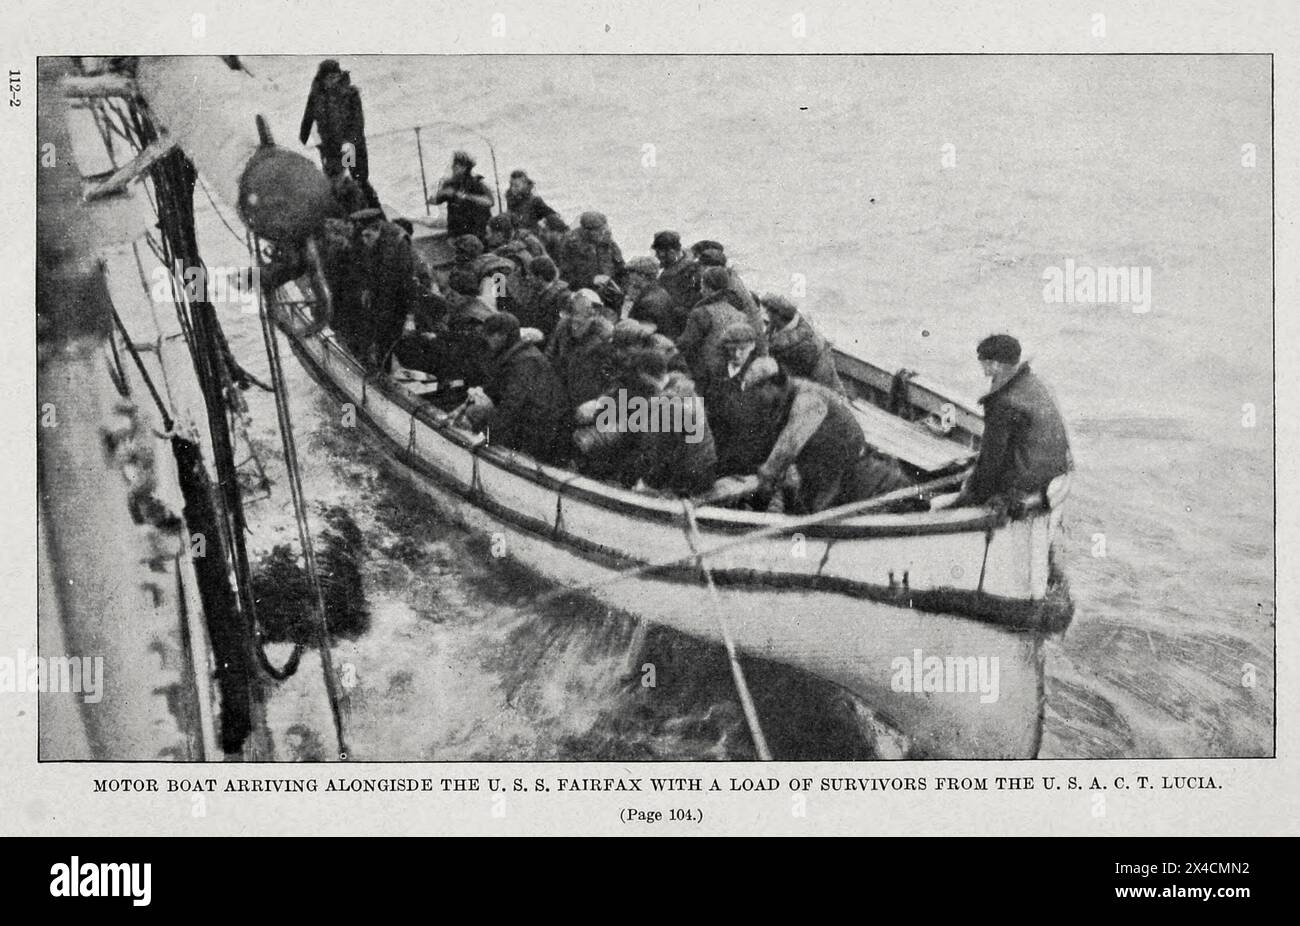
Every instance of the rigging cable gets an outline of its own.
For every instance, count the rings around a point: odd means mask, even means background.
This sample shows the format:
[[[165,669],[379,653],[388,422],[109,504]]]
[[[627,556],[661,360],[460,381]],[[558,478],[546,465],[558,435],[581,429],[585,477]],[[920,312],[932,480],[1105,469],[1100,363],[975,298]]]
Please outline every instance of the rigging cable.
[[[265,659],[257,643],[260,639],[244,534],[247,529],[228,422],[225,413],[229,375],[224,368],[215,309],[205,300],[183,300],[189,303],[194,366],[204,400],[222,503],[216,522],[229,545],[230,565],[234,572],[237,601],[236,612],[242,643],[259,662]],[[179,253],[188,265],[202,268],[193,221],[193,196],[196,171],[181,149],[174,149],[149,167],[157,198],[157,210],[165,257]],[[261,714],[262,695],[251,670],[255,662],[240,665],[240,671],[250,672],[243,690],[249,701],[246,712]],[[158,135],[137,105],[130,106],[130,117],[139,138],[147,144]],[[259,722],[245,727],[244,733],[265,729],[259,715]],[[254,750],[260,751],[261,743],[254,744]]]
[[[121,335],[127,350],[130,354],[140,374],[142,379],[154,401],[164,428],[164,436],[171,436],[175,431],[175,423],[142,360],[135,345],[123,323],[115,306],[110,305],[111,313],[116,327]]]
[[[292,498],[300,543],[307,571],[315,595],[318,645],[325,685],[334,723],[340,758],[348,758],[348,748],[345,741],[337,679],[333,666],[327,610],[307,517],[306,504],[288,400],[287,389],[274,323],[264,295],[259,288],[258,293],[259,311],[270,370],[270,375],[284,452],[286,470]],[[259,253],[250,233],[248,240],[249,254]]]
[[[246,245],[245,239],[231,225],[218,205],[211,193],[206,183],[200,174],[198,180],[199,184],[212,207],[213,210],[226,228],[235,239],[241,246]]]

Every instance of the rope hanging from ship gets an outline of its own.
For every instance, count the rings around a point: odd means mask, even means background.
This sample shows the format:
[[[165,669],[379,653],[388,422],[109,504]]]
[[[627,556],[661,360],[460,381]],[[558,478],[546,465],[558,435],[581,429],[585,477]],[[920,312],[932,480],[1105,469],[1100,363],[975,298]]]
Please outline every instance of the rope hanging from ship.
[[[340,758],[347,759],[348,751],[344,735],[340,697],[333,665],[327,609],[307,516],[305,499],[281,356],[271,311],[259,290],[259,313],[270,373],[271,382],[283,447],[285,463],[302,554],[314,596],[317,640],[326,690],[333,719]],[[250,253],[259,253],[251,232],[247,241]],[[294,643],[294,668],[303,648],[301,643]]]

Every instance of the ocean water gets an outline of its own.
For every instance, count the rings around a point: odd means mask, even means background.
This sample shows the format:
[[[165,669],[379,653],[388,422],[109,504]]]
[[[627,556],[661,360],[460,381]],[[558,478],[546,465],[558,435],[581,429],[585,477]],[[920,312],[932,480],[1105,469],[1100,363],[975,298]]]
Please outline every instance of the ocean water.
[[[1044,757],[1256,756],[1273,752],[1273,460],[1270,61],[1235,56],[615,57],[384,57],[344,58],[365,100],[373,183],[388,206],[423,212],[412,125],[420,124],[431,187],[458,146],[473,151],[491,183],[490,138],[503,188],[512,168],[527,168],[545,199],[571,220],[588,208],[605,212],[627,258],[645,254],[657,229],[720,240],[751,289],[807,292],[798,299],[819,328],[844,348],[920,371],[974,398],[984,390],[973,345],[993,330],[1017,334],[1033,367],[1053,388],[1070,427],[1077,469],[1060,552],[1077,607],[1068,634],[1048,643]],[[629,618],[574,599],[531,608],[536,581],[493,559],[480,542],[447,523],[348,428],[292,358],[287,364],[310,499],[348,509],[361,530],[370,630],[335,650],[348,680],[345,703],[350,751],[356,759],[628,759],[751,758],[753,753],[721,650],[657,630],[642,639]],[[749,678],[778,758],[865,758],[895,755],[899,746],[859,702],[812,678],[752,661]],[[312,656],[269,702],[279,758],[329,758],[335,749],[318,666]],[[1127,305],[1044,302],[1044,270],[1074,265],[1151,268],[1150,311]],[[316,59],[246,58],[270,96],[276,138],[291,145]],[[250,511],[255,551],[293,539],[292,511],[282,482]],[[254,441],[275,480],[282,471],[272,405],[253,392]],[[226,324],[237,353],[252,370],[265,369],[256,319],[231,317]],[[200,235],[209,263],[236,258],[236,242],[205,209]],[[662,668],[656,689],[642,689],[633,669],[646,652]]]

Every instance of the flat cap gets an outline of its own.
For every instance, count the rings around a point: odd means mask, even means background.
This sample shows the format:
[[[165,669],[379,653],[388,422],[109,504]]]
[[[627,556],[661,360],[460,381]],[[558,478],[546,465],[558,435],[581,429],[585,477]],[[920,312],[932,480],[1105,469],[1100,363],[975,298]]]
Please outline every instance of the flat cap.
[[[657,276],[660,268],[658,263],[654,258],[648,257],[637,257],[626,263],[626,272],[646,276],[653,277]]]
[[[994,334],[982,340],[977,347],[977,357],[981,360],[992,360],[1010,364],[1019,363],[1021,352],[1021,346],[1018,340],[1009,334]]]
[[[750,343],[756,343],[757,339],[755,329],[747,322],[736,321],[728,325],[723,331],[720,338],[720,344],[727,345]]]

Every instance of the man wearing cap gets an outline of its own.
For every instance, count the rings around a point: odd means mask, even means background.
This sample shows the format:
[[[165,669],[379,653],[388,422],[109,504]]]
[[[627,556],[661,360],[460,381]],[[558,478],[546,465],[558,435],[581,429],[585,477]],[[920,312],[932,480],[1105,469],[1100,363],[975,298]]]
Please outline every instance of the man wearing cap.
[[[367,206],[379,207],[379,200],[368,180],[368,158],[364,128],[364,116],[358,88],[351,84],[349,72],[343,71],[336,59],[325,59],[320,64],[310,90],[300,127],[300,143],[306,146],[314,123],[320,140],[319,149],[323,170],[327,176],[334,177],[348,169],[365,197]]]
[[[527,453],[539,461],[560,464],[567,455],[568,444],[566,426],[568,415],[563,388],[551,363],[533,343],[521,340],[519,322],[511,313],[499,312],[484,320],[482,331],[488,362],[483,391],[492,403],[491,408],[470,408],[469,417],[477,428],[490,427],[492,443]]]
[[[700,289],[700,269],[694,258],[683,251],[680,236],[676,231],[665,231],[656,232],[652,242],[652,248],[660,267],[658,282],[669,293],[675,310],[683,317],[698,300]]]
[[[706,393],[710,390],[710,376],[721,357],[722,336],[727,327],[735,322],[748,323],[748,319],[728,301],[726,289],[729,280],[724,267],[708,267],[703,273],[701,286],[703,294],[689,314],[682,334],[677,340],[677,345],[686,359],[696,381]]]
[[[728,274],[727,297],[729,302],[747,316],[756,333],[759,355],[767,354],[766,327],[764,323],[763,315],[754,297],[735,269],[729,265],[722,245],[716,241],[707,240],[698,242],[692,246],[692,251],[701,269],[714,266],[726,268]]]
[[[386,369],[407,320],[415,308],[415,271],[411,247],[401,230],[384,219],[381,209],[367,208],[349,216],[358,234],[357,262],[361,288],[361,299],[370,334],[365,340],[362,359],[374,366]]]
[[[799,486],[794,513],[814,513],[853,499],[856,488],[855,479],[858,465],[866,450],[866,442],[860,425],[844,398],[820,384],[786,375],[770,356],[755,361],[745,375],[744,386],[767,411],[770,419],[780,430],[768,456],[757,469],[760,485],[769,490],[782,486],[792,465],[797,471]]]
[[[581,214],[578,227],[565,234],[560,247],[557,262],[561,276],[573,290],[593,288],[596,277],[602,275],[608,276],[621,287],[624,281],[625,267],[623,256],[619,247],[614,241],[605,216],[599,212],[589,211]]]
[[[760,302],[767,315],[769,352],[788,374],[818,382],[843,395],[845,390],[838,376],[832,350],[829,344],[807,321],[798,311],[794,303],[783,296],[769,293],[762,296]]]
[[[562,311],[567,309],[572,295],[567,284],[558,278],[558,268],[548,256],[533,257],[527,264],[526,273],[515,313],[522,327],[538,329],[548,341],[558,324]]]
[[[982,505],[997,497],[1005,498],[1012,507],[1023,501],[1024,496],[1043,491],[1053,479],[1070,471],[1073,463],[1064,421],[1050,392],[1021,359],[1021,344],[1008,334],[994,334],[982,340],[977,347],[977,357],[985,373],[992,381],[991,391],[978,401],[984,406],[984,430],[975,469],[952,505]]]
[[[659,397],[681,409],[682,428],[633,433],[633,448],[627,477],[633,489],[687,497],[703,494],[712,488],[716,475],[716,447],[703,402],[687,374],[670,370],[662,355],[652,349],[632,351],[628,361],[630,378],[629,392],[651,400]]]
[[[744,377],[759,356],[756,351],[756,339],[750,325],[742,320],[729,324],[722,334],[722,356],[716,369],[711,376],[705,398],[717,448],[718,459],[717,472],[720,477],[753,473],[764,460],[771,449],[774,434],[771,430],[769,410],[744,389]]]
[[[452,269],[462,269],[477,273],[477,265],[485,250],[483,241],[475,235],[466,233],[449,239],[453,257]]]
[[[472,172],[475,162],[466,151],[455,151],[452,162],[451,175],[442,179],[431,201],[434,205],[447,203],[447,234],[451,239],[468,234],[486,240],[487,228],[495,198],[482,177]]]
[[[459,267],[451,270],[448,275],[448,313],[447,320],[450,327],[464,327],[468,325],[478,326],[495,312],[494,308],[483,298],[481,280],[473,268]]]
[[[554,363],[565,389],[569,409],[573,409],[601,395],[608,387],[614,375],[615,359],[612,343],[613,325],[600,311],[599,297],[592,291],[584,289],[572,294],[569,305],[562,315],[547,345],[546,354]]]
[[[658,281],[659,265],[654,258],[640,257],[627,264],[627,278],[628,286],[625,305],[626,317],[654,326],[655,330],[675,339],[680,334],[685,321],[685,311],[676,311],[671,295]]]
[[[532,233],[537,233],[544,222],[554,229],[558,223],[558,231],[568,231],[568,227],[558,213],[545,202],[542,197],[534,192],[534,182],[524,170],[518,168],[511,173],[509,186],[506,193],[507,209],[517,228]]]

